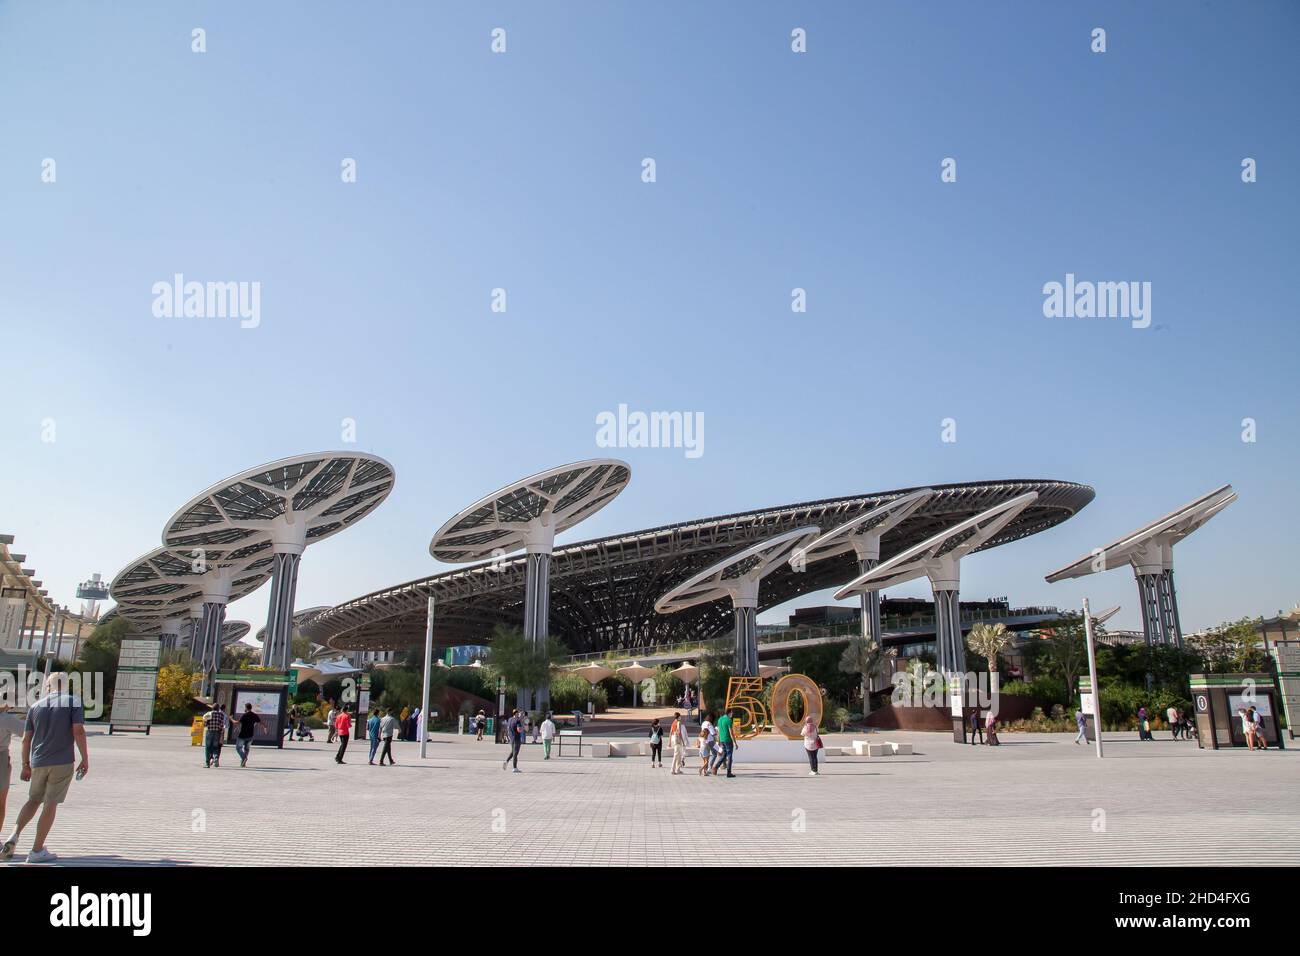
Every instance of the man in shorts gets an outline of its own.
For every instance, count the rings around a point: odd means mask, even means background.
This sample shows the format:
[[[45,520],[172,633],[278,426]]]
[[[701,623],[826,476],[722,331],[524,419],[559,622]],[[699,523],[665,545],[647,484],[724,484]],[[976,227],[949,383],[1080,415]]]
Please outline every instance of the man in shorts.
[[[47,680],[46,695],[27,710],[23,737],[21,780],[30,782],[28,799],[21,809],[14,830],[0,845],[0,859],[9,859],[23,830],[40,810],[34,843],[27,857],[28,864],[53,862],[57,857],[44,846],[54,822],[58,805],[65,800],[74,775],[74,744],[80,755],[80,764],[75,766],[75,771],[79,779],[88,772],[89,767],[82,700],[67,692],[67,674],[56,672]]]

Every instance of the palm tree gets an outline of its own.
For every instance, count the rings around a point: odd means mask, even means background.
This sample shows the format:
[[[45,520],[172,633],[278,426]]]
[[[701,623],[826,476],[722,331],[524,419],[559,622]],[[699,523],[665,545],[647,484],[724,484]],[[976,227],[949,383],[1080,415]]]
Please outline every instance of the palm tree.
[[[846,673],[855,673],[860,675],[860,685],[863,702],[863,717],[869,715],[870,711],[869,693],[871,676],[879,670],[885,661],[896,656],[896,649],[884,650],[876,640],[858,636],[850,638],[839,662],[839,671]]]
[[[967,636],[967,646],[975,653],[987,660],[991,683],[996,667],[997,657],[1011,641],[1013,636],[1001,622],[990,626],[982,622],[974,625]]]

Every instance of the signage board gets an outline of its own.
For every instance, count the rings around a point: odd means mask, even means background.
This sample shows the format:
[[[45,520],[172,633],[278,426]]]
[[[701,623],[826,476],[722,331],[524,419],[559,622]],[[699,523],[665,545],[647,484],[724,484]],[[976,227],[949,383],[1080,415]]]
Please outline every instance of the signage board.
[[[112,707],[109,722],[110,735],[114,730],[148,730],[151,725],[154,707],[161,645],[157,639],[141,638],[124,638],[121,643]]]
[[[7,596],[0,599],[0,647],[15,648],[19,646],[21,631],[27,612],[26,600],[22,597],[15,597]]]

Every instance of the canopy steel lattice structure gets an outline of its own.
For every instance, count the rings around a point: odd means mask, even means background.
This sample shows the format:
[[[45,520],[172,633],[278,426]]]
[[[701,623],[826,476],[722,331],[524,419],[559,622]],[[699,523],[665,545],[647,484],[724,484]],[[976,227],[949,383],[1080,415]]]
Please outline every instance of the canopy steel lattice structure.
[[[110,583],[110,593],[116,603],[115,612],[127,618],[139,633],[157,634],[165,647],[177,647],[188,617],[191,626],[190,653],[199,664],[202,677],[202,694],[207,695],[220,660],[227,604],[255,592],[271,575],[273,556],[259,549],[250,553],[245,547],[210,547],[185,553],[165,547],[156,549],[127,565]]]
[[[374,510],[391,492],[396,477],[391,464],[376,456],[351,452],[324,452],[283,459],[244,471],[205,490],[179,509],[164,526],[163,545],[188,553],[206,554],[210,549],[225,549],[242,556],[268,556],[272,583],[262,660],[264,665],[280,669],[288,668],[298,571],[301,558],[306,546],[340,532]]]
[[[936,669],[945,675],[965,672],[965,650],[960,621],[960,560],[966,555],[987,545],[1038,499],[1039,491],[1029,491],[998,504],[947,528],[865,572],[835,593],[836,600],[869,590],[880,590],[924,576],[929,579],[935,604],[936,632]]]
[[[933,495],[932,489],[922,488],[899,496],[835,528],[803,547],[796,548],[790,559],[794,571],[805,571],[809,563],[851,552],[856,557],[858,574],[865,574],[879,564],[883,536],[904,521]],[[866,640],[880,643],[882,639],[880,593],[878,589],[868,589],[861,592],[861,636]]]
[[[928,499],[880,539],[881,557],[885,560],[957,523],[1032,490],[1038,497],[981,547],[989,548],[1036,534],[1070,518],[1094,499],[1094,489],[1078,483],[1041,479],[1009,479],[865,493],[697,519],[556,547],[551,556],[549,627],[576,654],[670,645],[711,638],[730,631],[735,616],[721,602],[710,602],[669,615],[656,614],[653,603],[668,589],[738,550],[784,531],[811,525],[833,528],[909,494],[930,490]],[[516,625],[524,613],[526,559],[518,556],[442,572],[364,595],[321,613],[303,627],[311,640],[338,650],[383,650],[421,645],[425,639],[427,598],[436,597],[439,611],[433,635],[436,645],[482,644],[497,624]],[[808,593],[839,586],[859,573],[854,552],[850,550],[809,563],[803,573],[786,566],[774,568],[764,580],[758,611]]]
[[[556,467],[521,480],[484,497],[448,520],[434,535],[428,552],[438,560],[457,564],[491,557],[495,568],[506,554],[525,549],[523,628],[525,637],[536,647],[546,643],[549,633],[550,601],[549,576],[555,536],[600,510],[622,491],[631,479],[629,465],[614,459],[594,459]],[[520,706],[526,710],[545,709],[550,700],[547,687],[519,690]]]
[[[677,585],[656,602],[655,610],[662,614],[672,614],[697,605],[729,597],[734,613],[734,644],[733,675],[754,677],[759,675],[757,636],[757,616],[761,581],[770,571],[788,561],[792,551],[806,545],[821,532],[817,526],[806,526],[786,531],[745,548]]]
[[[1147,645],[1164,644],[1182,648],[1183,642],[1173,578],[1173,547],[1238,498],[1230,484],[1225,484],[1164,516],[1046,576],[1049,583],[1080,577],[1127,565],[1132,566],[1138,585],[1144,638]]]

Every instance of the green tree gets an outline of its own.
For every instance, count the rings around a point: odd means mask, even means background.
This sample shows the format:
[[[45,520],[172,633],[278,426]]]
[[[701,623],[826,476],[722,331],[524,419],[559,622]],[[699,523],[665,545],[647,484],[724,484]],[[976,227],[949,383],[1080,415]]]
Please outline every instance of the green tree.
[[[134,633],[133,629],[126,619],[119,616],[105,624],[97,625],[90,636],[83,645],[76,669],[85,672],[102,674],[105,695],[111,697],[115,686],[122,639]]]
[[[791,673],[803,674],[826,691],[827,697],[847,706],[860,683],[858,670],[845,671],[839,667],[845,650],[839,644],[824,644],[793,650],[789,659]]]
[[[160,668],[157,679],[156,692],[156,710],[155,719],[159,722],[183,722],[188,715],[191,704],[194,698],[194,686],[201,676],[197,670],[192,670],[177,663],[169,663]]]
[[[878,641],[858,635],[851,638],[843,650],[838,663],[838,670],[843,673],[859,675],[863,717],[871,713],[870,697],[870,680],[882,667],[886,661],[896,656],[896,650],[883,648]]]
[[[1087,653],[1085,628],[1080,614],[1069,614],[1037,634],[1043,641],[1034,657],[1039,665],[1048,675],[1060,679],[1064,696],[1055,702],[1071,703],[1076,693],[1078,679],[1087,668]]]
[[[517,692],[521,689],[548,687],[552,671],[558,661],[569,656],[569,649],[555,637],[549,637],[543,646],[535,646],[519,629],[498,625],[493,631],[485,664],[492,674],[503,678],[508,689]]]
[[[1224,623],[1209,629],[1202,634],[1190,636],[1186,642],[1191,651],[1203,659],[1210,672],[1223,673],[1268,671],[1269,665],[1269,656],[1263,647],[1256,620],[1249,618],[1242,618],[1236,621]]]
[[[967,636],[966,643],[973,652],[986,660],[990,678],[991,688],[993,676],[997,668],[997,656],[1011,643],[1013,636],[1002,623],[991,625],[981,622],[973,626]]]

